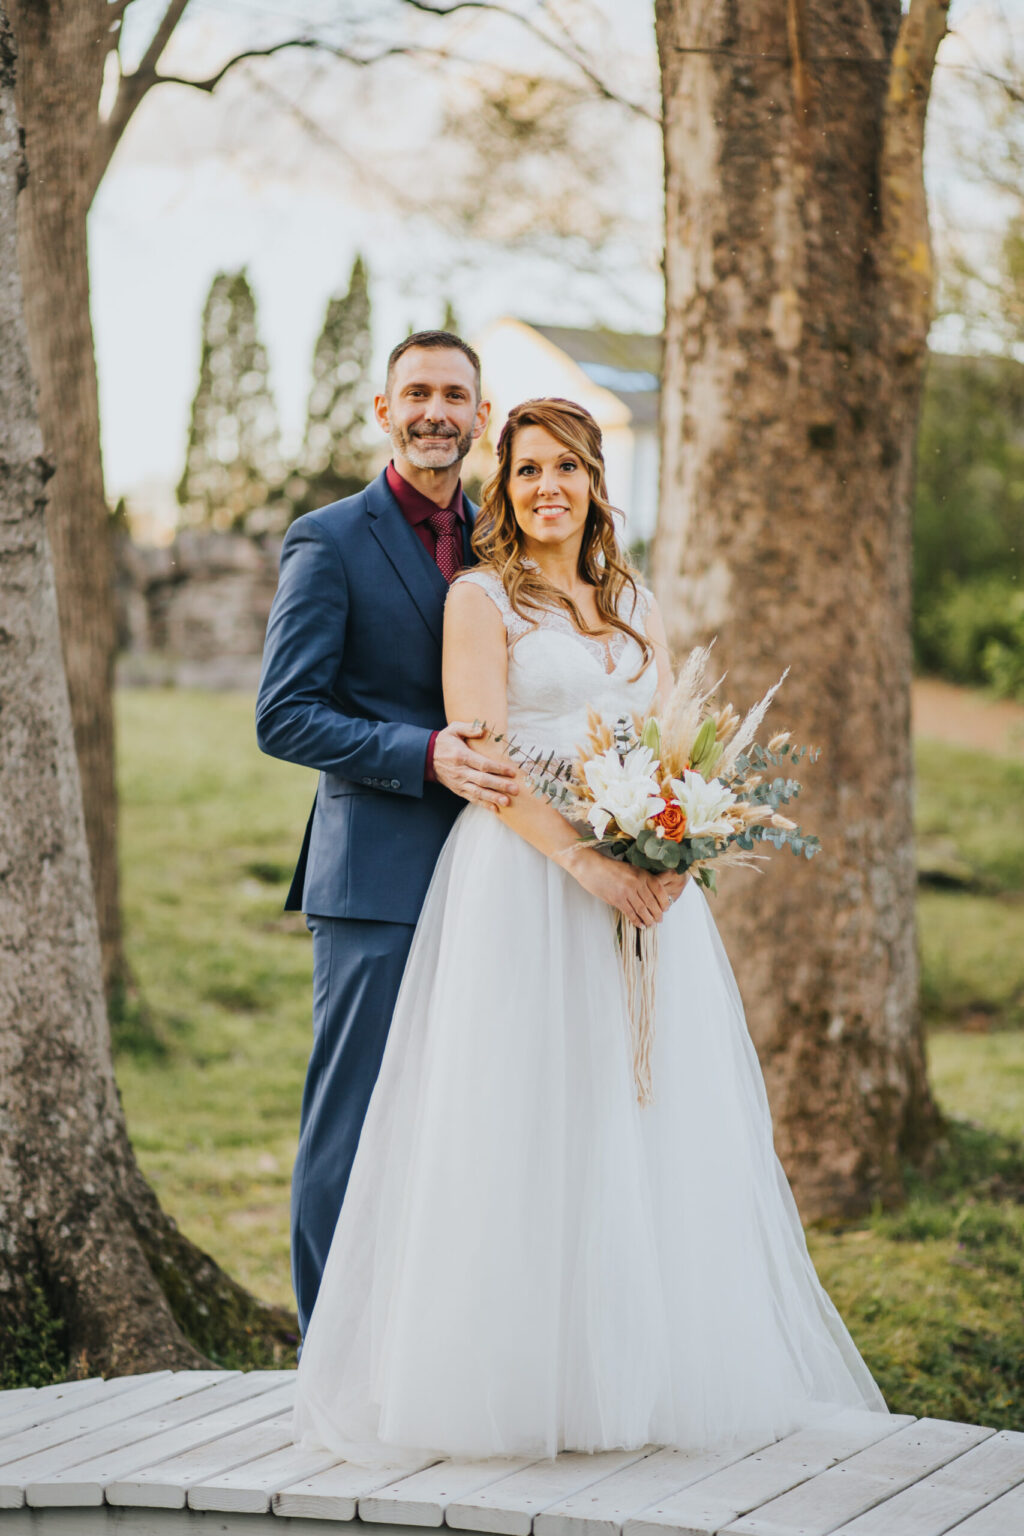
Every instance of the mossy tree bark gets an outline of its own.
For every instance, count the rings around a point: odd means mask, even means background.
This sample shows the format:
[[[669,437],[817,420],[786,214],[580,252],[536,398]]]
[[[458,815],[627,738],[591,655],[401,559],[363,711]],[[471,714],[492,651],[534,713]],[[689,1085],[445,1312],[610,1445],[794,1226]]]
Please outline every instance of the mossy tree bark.
[[[135,1163],[113,1075],[96,917],[68,692],[62,660],[56,595],[46,527],[46,483],[50,475],[36,410],[17,256],[16,208],[27,171],[14,105],[15,49],[4,2],[0,0],[0,1126],[0,1338],[33,1318],[40,1289],[52,1314],[63,1320],[68,1354],[85,1371],[124,1372],[202,1364],[204,1349],[243,1355],[251,1339],[268,1359],[294,1335],[294,1318],[260,1305],[181,1235],[161,1209]]]
[[[747,702],[791,665],[774,718],[824,749],[821,762],[808,770],[802,821],[821,833],[826,850],[812,865],[777,856],[770,877],[731,875],[719,911],[726,943],[742,961],[740,979],[772,1099],[779,1148],[806,1218],[853,1212],[900,1197],[902,1155],[924,1149],[935,1127],[917,1010],[910,716],[910,509],[916,429],[931,305],[931,267],[922,171],[923,132],[932,66],[947,20],[944,0],[868,0],[842,7],[815,0],[656,0],[665,137],[667,310],[661,511],[652,572],[677,649],[718,636],[716,664],[729,672],[728,696]]]

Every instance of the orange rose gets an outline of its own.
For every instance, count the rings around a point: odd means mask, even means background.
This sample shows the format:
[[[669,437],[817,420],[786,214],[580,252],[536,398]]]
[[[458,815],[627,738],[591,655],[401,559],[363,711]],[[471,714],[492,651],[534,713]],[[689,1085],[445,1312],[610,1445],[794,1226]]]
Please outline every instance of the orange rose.
[[[666,837],[677,843],[683,840],[686,830],[686,816],[678,802],[667,802],[665,809],[653,818],[654,825],[662,828]]]

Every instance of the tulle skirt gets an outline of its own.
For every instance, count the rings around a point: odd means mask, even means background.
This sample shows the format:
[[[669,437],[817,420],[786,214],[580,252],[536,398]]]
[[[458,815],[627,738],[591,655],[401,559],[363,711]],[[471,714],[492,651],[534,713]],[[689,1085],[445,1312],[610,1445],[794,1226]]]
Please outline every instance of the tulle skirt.
[[[638,1106],[614,913],[485,810],[470,806],[460,815],[442,852],[415,935],[383,1059],[301,1358],[294,1423],[296,1438],[366,1464],[412,1463],[429,1456],[553,1455],[562,1450],[766,1443],[818,1417],[827,1405],[886,1411],[881,1395],[814,1272],[790,1189],[774,1152],[769,1108],[737,988],[702,891],[692,881],[660,926],[652,1105]]]

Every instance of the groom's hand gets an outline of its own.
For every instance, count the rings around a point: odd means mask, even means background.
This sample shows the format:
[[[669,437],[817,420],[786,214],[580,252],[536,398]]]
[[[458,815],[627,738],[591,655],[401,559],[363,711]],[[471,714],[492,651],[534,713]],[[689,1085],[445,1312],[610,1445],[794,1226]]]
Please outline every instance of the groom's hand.
[[[436,779],[466,801],[501,806],[509,806],[510,796],[519,793],[515,778],[516,771],[512,766],[497,762],[473,750],[466,742],[485,734],[485,727],[453,721],[437,736],[434,747],[433,766]]]

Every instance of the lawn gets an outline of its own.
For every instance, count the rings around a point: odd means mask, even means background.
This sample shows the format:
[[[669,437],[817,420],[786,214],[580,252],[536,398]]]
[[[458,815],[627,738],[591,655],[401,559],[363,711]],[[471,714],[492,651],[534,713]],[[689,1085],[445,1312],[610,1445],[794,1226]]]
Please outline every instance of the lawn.
[[[313,774],[263,758],[254,745],[251,698],[139,689],[118,698],[125,915],[128,947],[145,1005],[118,1022],[118,1074],[131,1130],[143,1168],[184,1230],[261,1296],[289,1304],[287,1214],[289,1181],[309,1036],[309,939],[302,919],[280,910],[314,787]],[[921,901],[922,994],[933,1084],[951,1125],[929,1179],[912,1178],[907,1206],[843,1230],[810,1233],[814,1261],[895,1410],[1024,1428],[1024,1158],[1018,1142],[1024,1117],[1024,819],[1007,811],[1024,803],[1024,768],[970,751],[920,743],[918,817],[923,862],[930,874]]]

